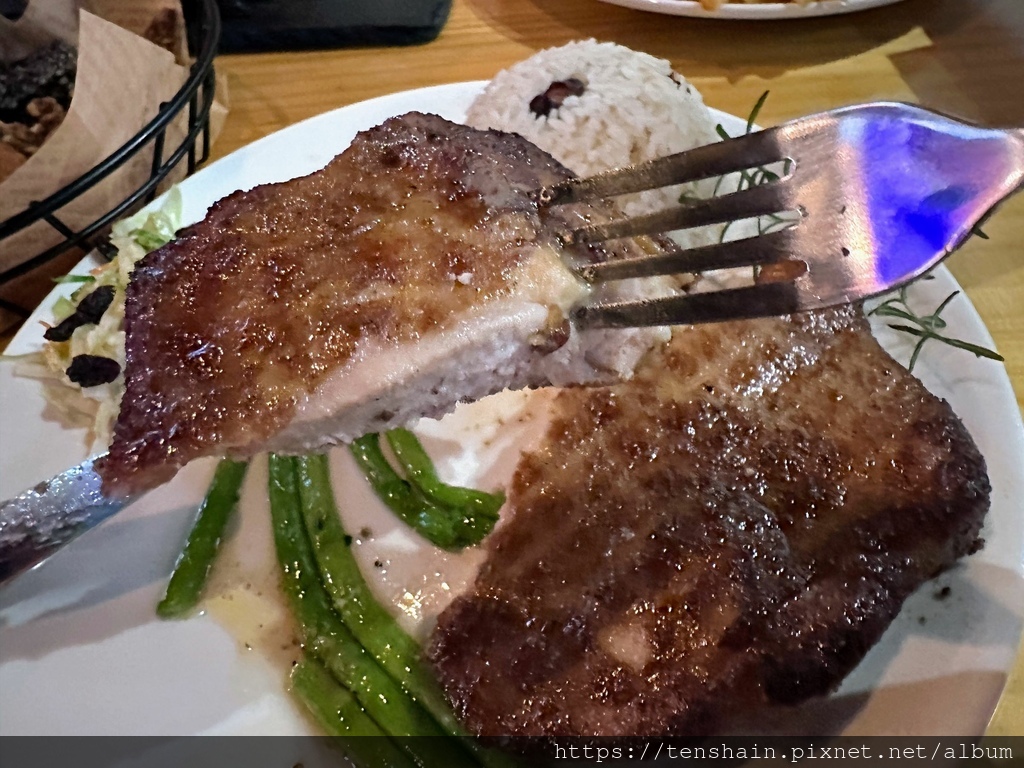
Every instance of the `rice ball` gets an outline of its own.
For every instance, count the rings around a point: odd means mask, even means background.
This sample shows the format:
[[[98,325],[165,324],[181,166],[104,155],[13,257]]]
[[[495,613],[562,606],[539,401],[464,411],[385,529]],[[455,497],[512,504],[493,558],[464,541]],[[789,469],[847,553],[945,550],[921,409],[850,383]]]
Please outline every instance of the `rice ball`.
[[[635,164],[716,141],[715,123],[698,90],[672,69],[668,61],[612,43],[600,43],[591,39],[544,50],[498,74],[472,103],[467,114],[467,123],[473,127],[509,131],[523,135],[580,176]],[[663,208],[686,196],[707,197],[713,192],[713,181],[620,197],[618,202],[626,214],[633,215]],[[717,227],[672,235],[690,246],[717,241],[721,229]]]

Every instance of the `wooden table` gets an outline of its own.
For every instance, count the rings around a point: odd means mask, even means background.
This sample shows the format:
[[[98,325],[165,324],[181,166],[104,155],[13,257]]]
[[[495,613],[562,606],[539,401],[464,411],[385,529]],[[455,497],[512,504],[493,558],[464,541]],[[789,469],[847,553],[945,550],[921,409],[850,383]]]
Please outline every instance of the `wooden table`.
[[[213,152],[220,157],[265,135],[310,116],[371,97],[423,86],[486,78],[540,49],[588,37],[617,42],[667,59],[698,86],[709,105],[744,116],[765,89],[772,92],[760,118],[766,124],[849,103],[880,99],[912,100],[989,124],[1024,126],[1024,2],[1020,0],[907,0],[894,6],[834,18],[768,22],[729,22],[688,19],[632,11],[590,0],[456,0],[450,19],[438,41],[412,48],[223,56],[216,64],[229,83],[231,111]],[[947,263],[982,316],[1005,360],[1020,405],[1024,398],[1024,198],[1013,199],[985,228],[991,239],[975,241]],[[1022,653],[989,733],[1024,735],[1024,657]]]

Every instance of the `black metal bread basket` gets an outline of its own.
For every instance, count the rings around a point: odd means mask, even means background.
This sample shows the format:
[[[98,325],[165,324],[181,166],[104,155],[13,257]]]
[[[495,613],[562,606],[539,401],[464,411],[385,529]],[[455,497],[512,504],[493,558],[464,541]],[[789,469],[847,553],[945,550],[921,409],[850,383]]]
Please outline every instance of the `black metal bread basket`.
[[[55,193],[0,223],[0,252],[6,240],[42,220],[59,233],[63,240],[39,254],[0,273],[1,286],[39,267],[73,248],[90,249],[105,246],[100,240],[112,224],[155,198],[160,184],[184,158],[189,175],[208,158],[210,146],[210,113],[215,91],[215,75],[213,63],[221,31],[221,24],[216,0],[183,0],[189,48],[194,61],[186,82],[171,100],[162,104],[158,114],[131,139],[100,163]],[[151,169],[147,180],[120,202],[86,226],[76,231],[65,225],[59,217],[62,208],[109,176],[130,160],[148,153],[151,158]],[[166,147],[166,129],[177,117],[187,111],[187,130],[182,141],[176,146]],[[22,317],[27,317],[32,307],[22,307],[0,298],[0,307]]]

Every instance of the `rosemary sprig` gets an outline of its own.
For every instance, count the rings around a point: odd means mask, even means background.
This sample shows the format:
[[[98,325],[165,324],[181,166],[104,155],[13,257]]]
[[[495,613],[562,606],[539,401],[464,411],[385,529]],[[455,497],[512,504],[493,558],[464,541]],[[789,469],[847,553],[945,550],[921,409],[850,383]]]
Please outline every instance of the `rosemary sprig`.
[[[780,174],[762,166],[740,171],[736,192],[780,180]],[[789,220],[783,216],[771,214],[757,218],[758,235],[769,233],[789,224]],[[747,118],[744,132],[745,136],[753,132],[759,114],[771,91],[765,91],[758,99]],[[733,138],[720,122],[716,127],[717,134],[724,140]],[[726,177],[718,177],[712,196],[717,196]],[[724,241],[729,230],[734,222],[728,222],[722,229],[719,240]],[[783,163],[782,173],[787,174],[790,169],[790,162],[787,158]]]
[[[952,291],[929,315],[919,315],[911,308],[908,302],[909,286],[902,286],[896,294],[871,310],[868,314],[905,321],[901,323],[888,323],[890,328],[910,335],[918,339],[915,345],[907,367],[911,372],[919,358],[924,345],[932,339],[956,348],[971,352],[977,356],[1003,362],[1003,357],[994,351],[986,348],[942,333],[948,324],[940,315],[961,291]],[[922,279],[932,279],[930,275]]]
[[[751,170],[744,170],[739,172],[740,177],[736,192],[772,180],[776,180],[778,176],[764,168],[758,168]],[[752,132],[758,115],[770,92],[766,90],[757,101],[747,118],[744,135]],[[687,189],[681,193],[679,202],[684,202],[702,199],[691,189]],[[729,134],[722,124],[718,123],[715,127],[716,134],[723,140],[728,140],[734,137]],[[722,186],[727,177],[719,176],[710,197],[718,196]]]

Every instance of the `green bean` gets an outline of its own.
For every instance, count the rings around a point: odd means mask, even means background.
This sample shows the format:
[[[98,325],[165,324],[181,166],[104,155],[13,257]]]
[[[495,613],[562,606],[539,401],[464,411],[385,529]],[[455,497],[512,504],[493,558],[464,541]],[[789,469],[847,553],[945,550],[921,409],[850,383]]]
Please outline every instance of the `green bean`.
[[[177,561],[163,597],[157,607],[157,614],[163,618],[177,618],[194,609],[200,598],[230,515],[237,505],[243,480],[248,466],[246,462],[224,459],[218,465],[209,489],[199,510],[185,546]]]
[[[331,485],[327,458],[321,454],[297,459],[297,471],[303,518],[322,580],[343,622],[368,652],[432,714],[443,729],[453,736],[464,739],[465,733],[446,701],[434,677],[421,661],[419,645],[400,628],[392,616],[375,600],[350,550],[351,539],[342,526]],[[504,768],[517,764],[507,756],[469,741],[463,741],[488,768]]]
[[[408,479],[430,500],[450,507],[463,508],[467,514],[475,518],[484,535],[490,532],[498,518],[498,511],[506,499],[503,493],[488,493],[474,489],[449,485],[440,480],[432,461],[415,434],[408,429],[396,428],[385,433],[390,446]]]
[[[300,662],[293,670],[291,679],[294,693],[299,698],[322,728],[330,735],[338,738],[338,745],[358,766],[400,768],[416,768],[416,766],[361,708],[352,693],[337,683],[324,666],[314,660],[307,658]]]
[[[356,440],[350,446],[351,452],[379,498],[408,525],[433,544],[445,549],[458,549],[478,543],[486,533],[479,530],[480,526],[461,509],[447,507],[433,502],[417,492],[411,483],[400,476],[386,459],[380,445],[378,434],[370,434]]]

